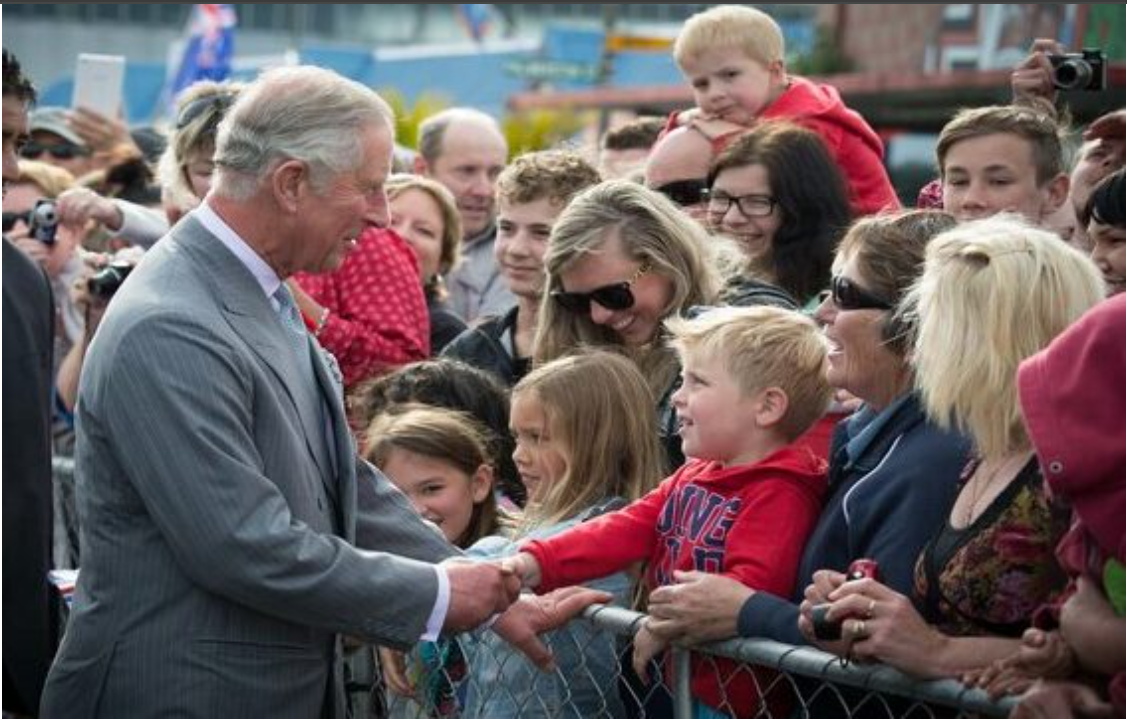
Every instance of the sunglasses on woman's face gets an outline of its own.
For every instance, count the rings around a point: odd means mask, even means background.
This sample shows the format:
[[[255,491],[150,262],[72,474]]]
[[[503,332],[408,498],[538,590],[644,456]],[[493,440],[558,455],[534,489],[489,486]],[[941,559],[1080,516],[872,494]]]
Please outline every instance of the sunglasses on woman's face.
[[[592,301],[608,310],[615,311],[627,310],[635,305],[635,298],[631,288],[636,281],[650,269],[648,263],[643,263],[635,272],[629,280],[622,282],[600,287],[587,293],[571,292],[557,290],[550,293],[551,297],[563,308],[576,314],[585,315],[589,314]]]
[[[681,207],[690,207],[704,201],[708,182],[704,179],[688,179],[668,183],[652,189],[665,196]]]
[[[30,224],[31,210],[20,212],[12,212],[4,211],[2,214],[2,229],[4,233],[11,232],[19,221],[26,225]]]
[[[875,296],[862,288],[852,280],[842,275],[837,275],[832,278],[831,285],[831,296],[835,306],[840,310],[853,310],[868,309],[889,310],[893,308],[892,304]]]
[[[217,93],[197,98],[186,105],[179,113],[176,124],[176,131],[182,131],[207,113],[211,113],[204,127],[206,133],[213,132],[227,111],[234,102],[235,96],[228,93]]]

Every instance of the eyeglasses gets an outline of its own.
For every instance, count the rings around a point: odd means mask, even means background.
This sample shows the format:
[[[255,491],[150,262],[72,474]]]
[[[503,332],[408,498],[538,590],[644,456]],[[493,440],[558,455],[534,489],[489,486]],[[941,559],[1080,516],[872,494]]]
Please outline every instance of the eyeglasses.
[[[671,182],[652,189],[664,195],[681,207],[686,207],[702,203],[707,186],[707,181],[703,179],[688,179]]]
[[[834,275],[831,281],[831,295],[834,305],[840,310],[854,310],[867,309],[890,310],[894,308],[892,304],[875,296],[862,288],[852,280],[842,275]]]
[[[549,294],[561,307],[575,314],[586,315],[590,313],[590,305],[592,301],[608,310],[617,311],[629,309],[635,304],[635,298],[631,288],[641,276],[650,270],[649,262],[644,262],[635,272],[629,280],[622,282],[600,287],[587,293],[569,292],[559,290],[553,291]]]
[[[31,210],[20,212],[12,212],[4,211],[2,214],[2,229],[4,233],[11,232],[19,221],[26,225],[30,225]]]
[[[36,160],[45,152],[57,160],[67,160],[88,155],[90,151],[80,146],[72,143],[52,144],[45,144],[29,141],[20,148],[19,153],[22,158]]]
[[[204,132],[213,132],[230,106],[234,103],[235,95],[227,93],[218,93],[200,97],[188,103],[179,113],[176,124],[176,130],[181,131],[196,121],[207,112],[213,113],[202,128]]]
[[[722,191],[705,190],[705,194],[708,204],[708,212],[721,218],[726,214],[734,203],[742,215],[748,218],[770,216],[778,202],[771,196],[759,194],[751,194],[740,196],[732,196]]]

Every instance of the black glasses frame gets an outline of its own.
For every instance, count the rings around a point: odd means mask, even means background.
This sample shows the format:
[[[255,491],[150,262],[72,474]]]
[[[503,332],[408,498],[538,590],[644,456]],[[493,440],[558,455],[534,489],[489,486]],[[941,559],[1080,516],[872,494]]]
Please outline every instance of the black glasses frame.
[[[586,293],[570,292],[559,290],[552,291],[550,295],[562,308],[576,314],[585,315],[590,313],[591,301],[608,310],[615,311],[627,310],[635,305],[636,299],[632,291],[632,286],[646,273],[650,270],[649,262],[644,262],[628,280],[600,287]]]
[[[834,275],[831,281],[831,295],[834,305],[840,310],[859,310],[863,309],[890,310],[894,308],[893,304],[876,296],[863,288],[853,280],[842,275]]]
[[[234,102],[236,96],[229,93],[217,93],[200,97],[188,103],[178,114],[176,125],[176,130],[181,131],[193,123],[207,112],[212,112],[204,128],[205,132],[213,132],[227,111]]]
[[[707,189],[707,179],[688,179],[670,182],[652,189],[665,196],[680,207],[689,207],[704,202]]]
[[[740,196],[732,196],[722,192],[706,188],[705,193],[709,213],[721,218],[727,214],[734,203],[739,211],[745,218],[767,217],[773,213],[778,203],[772,196],[760,194],[748,194]],[[750,207],[747,203],[753,203]]]
[[[29,225],[32,211],[28,211],[16,212],[2,211],[2,231],[5,233],[11,232],[15,227],[16,223],[22,221],[25,225]]]
[[[33,141],[26,141],[19,149],[19,156],[24,159],[37,160],[45,153],[58,160],[67,160],[90,155],[90,151],[74,143],[46,144]]]

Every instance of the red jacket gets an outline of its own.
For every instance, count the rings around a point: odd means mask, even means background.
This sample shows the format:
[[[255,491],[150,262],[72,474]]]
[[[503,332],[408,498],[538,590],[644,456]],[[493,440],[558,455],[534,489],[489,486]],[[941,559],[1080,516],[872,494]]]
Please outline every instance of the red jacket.
[[[399,365],[426,359],[430,355],[429,315],[413,249],[393,231],[382,229],[367,229],[359,236],[357,245],[337,270],[320,274],[298,273],[295,277],[300,287],[321,305],[329,309],[331,315],[317,339],[337,359],[347,389],[361,381]]]
[[[883,164],[883,145],[880,139],[859,113],[845,106],[836,88],[830,85],[816,84],[802,77],[790,76],[790,87],[758,116],[764,120],[789,120],[818,133],[825,142],[832,156],[845,175],[850,189],[851,204],[856,215],[871,214],[884,209],[896,209],[901,207]]]
[[[542,573],[541,592],[620,572],[639,560],[649,560],[646,579],[648,589],[671,583],[673,570],[696,570],[727,575],[752,588],[788,598],[792,594],[797,567],[808,536],[819,515],[826,482],[826,464],[804,447],[789,446],[754,464],[724,468],[714,462],[691,460],[653,491],[624,509],[593,519],[550,539],[533,541],[521,548],[537,557]],[[734,664],[722,660],[715,663],[694,659],[693,694],[717,709],[726,698],[740,716],[750,716],[757,700],[752,679],[746,671],[733,675]]]

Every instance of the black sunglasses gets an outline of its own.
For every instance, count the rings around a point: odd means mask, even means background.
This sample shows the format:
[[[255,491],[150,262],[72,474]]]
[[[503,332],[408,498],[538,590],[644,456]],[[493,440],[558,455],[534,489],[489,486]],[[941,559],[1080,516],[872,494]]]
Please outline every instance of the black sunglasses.
[[[889,310],[893,309],[893,304],[879,298],[862,288],[852,280],[842,275],[834,275],[831,281],[831,295],[834,305],[840,310],[855,310],[868,309]]]
[[[189,102],[179,113],[176,124],[176,130],[181,131],[193,123],[207,112],[212,112],[204,126],[203,130],[208,133],[213,132],[235,99],[234,95],[227,93],[218,93],[204,96]]]
[[[2,229],[4,233],[12,232],[17,222],[22,222],[26,225],[30,224],[31,210],[20,212],[12,212],[4,211],[2,214]]]
[[[55,144],[45,144],[29,141],[20,148],[19,153],[22,158],[36,160],[45,152],[57,160],[67,160],[88,155],[89,151],[82,147],[71,143]]]
[[[652,189],[665,196],[681,207],[687,207],[701,203],[704,200],[708,182],[704,179],[688,179],[671,182]]]
[[[622,282],[600,287],[587,293],[571,292],[557,290],[550,293],[551,297],[563,308],[573,313],[583,315],[589,314],[592,301],[604,308],[613,311],[619,311],[631,308],[636,303],[631,287],[643,275],[651,268],[645,261],[635,272],[629,280]]]

